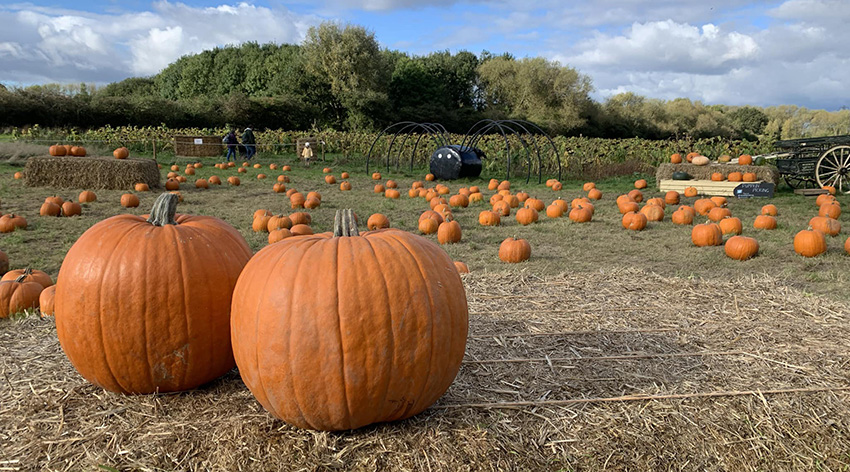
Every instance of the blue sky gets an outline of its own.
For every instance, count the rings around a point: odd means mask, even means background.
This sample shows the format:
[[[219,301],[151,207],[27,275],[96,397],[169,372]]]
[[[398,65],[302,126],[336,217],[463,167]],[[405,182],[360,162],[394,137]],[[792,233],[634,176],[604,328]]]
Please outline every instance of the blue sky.
[[[833,110],[850,104],[850,17],[850,0],[777,0],[760,2],[743,0],[490,0],[486,1],[406,0],[186,1],[39,1],[0,4],[5,27],[0,33],[0,82],[13,85],[52,82],[93,82],[101,84],[130,77],[152,75],[178,57],[222,45],[247,41],[300,43],[308,28],[327,20],[353,23],[369,28],[384,47],[421,55],[436,50],[509,52],[518,57],[539,56],[573,67],[592,78],[596,100],[629,90],[651,98],[671,99],[684,97],[710,104],[771,106],[785,104]]]

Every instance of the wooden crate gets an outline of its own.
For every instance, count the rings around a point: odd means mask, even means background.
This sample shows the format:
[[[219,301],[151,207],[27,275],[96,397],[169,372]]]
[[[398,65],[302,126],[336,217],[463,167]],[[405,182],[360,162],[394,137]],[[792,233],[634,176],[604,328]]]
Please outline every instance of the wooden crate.
[[[724,196],[734,196],[734,189],[743,182],[718,181],[704,180],[666,180],[659,180],[659,190],[663,192],[672,191],[676,191],[683,194],[686,187],[695,187],[699,195]]]

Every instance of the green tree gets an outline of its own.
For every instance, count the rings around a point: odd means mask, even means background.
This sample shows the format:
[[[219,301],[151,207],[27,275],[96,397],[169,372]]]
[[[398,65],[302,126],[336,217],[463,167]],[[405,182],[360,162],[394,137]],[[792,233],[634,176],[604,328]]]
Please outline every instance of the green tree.
[[[326,22],[319,26],[310,28],[302,45],[305,63],[305,70],[313,80],[328,87],[330,92],[328,104],[334,115],[335,122],[348,128],[371,127],[381,120],[388,103],[386,91],[390,76],[374,34],[359,26],[347,25],[343,27],[336,23]]]
[[[755,140],[758,136],[763,134],[766,127],[769,121],[767,114],[762,109],[750,106],[745,106],[736,109],[729,113],[729,117],[733,128],[738,134],[742,138],[750,140]]]
[[[495,57],[482,62],[478,69],[483,88],[484,106],[491,115],[534,121],[556,133],[565,133],[583,126],[586,121],[586,112],[590,104],[589,93],[592,89],[590,79],[572,68],[541,58],[525,58],[519,61],[502,57]]]

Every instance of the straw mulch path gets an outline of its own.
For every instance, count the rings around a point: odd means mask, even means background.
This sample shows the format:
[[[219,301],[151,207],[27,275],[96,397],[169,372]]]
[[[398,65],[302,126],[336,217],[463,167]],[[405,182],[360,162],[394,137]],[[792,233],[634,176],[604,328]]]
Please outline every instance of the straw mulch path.
[[[411,420],[342,433],[300,431],[270,417],[251,396],[235,371],[199,390],[180,394],[129,397],[108,393],[79,378],[61,351],[53,322],[32,316],[18,321],[0,320],[0,470],[136,469],[141,470],[602,470],[844,470],[850,466],[850,326],[848,306],[814,297],[785,286],[766,275],[731,281],[707,281],[667,278],[636,269],[539,277],[521,270],[508,273],[474,273],[464,277],[470,308],[470,336],[466,357],[457,380],[437,405]]]

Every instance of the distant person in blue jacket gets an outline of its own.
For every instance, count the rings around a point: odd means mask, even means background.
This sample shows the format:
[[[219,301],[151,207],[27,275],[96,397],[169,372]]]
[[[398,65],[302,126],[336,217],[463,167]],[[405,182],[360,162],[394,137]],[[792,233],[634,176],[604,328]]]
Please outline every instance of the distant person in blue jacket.
[[[223,143],[227,145],[227,149],[226,160],[229,162],[232,155],[235,162],[237,158],[236,152],[238,143],[238,139],[236,135],[235,130],[231,130],[223,139]]]

